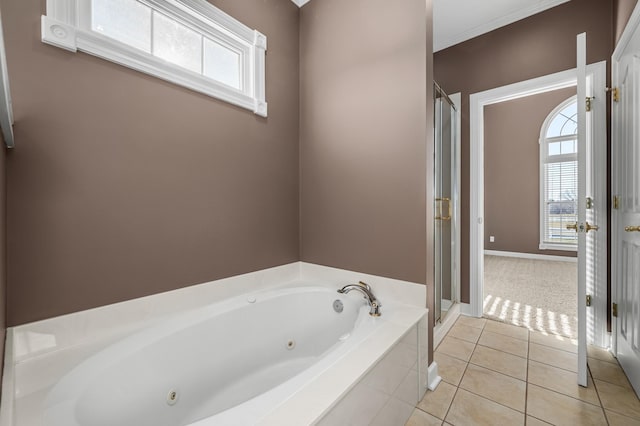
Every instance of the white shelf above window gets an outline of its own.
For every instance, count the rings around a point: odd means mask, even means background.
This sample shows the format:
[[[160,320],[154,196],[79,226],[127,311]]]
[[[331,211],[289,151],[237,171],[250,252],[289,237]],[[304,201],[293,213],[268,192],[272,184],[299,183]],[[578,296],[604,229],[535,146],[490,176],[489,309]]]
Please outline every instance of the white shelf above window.
[[[47,0],[47,13],[41,20],[42,42],[74,52],[79,50],[148,74],[247,109],[263,117],[267,117],[267,104],[265,98],[265,54],[267,46],[267,36],[246,26],[204,0]]]

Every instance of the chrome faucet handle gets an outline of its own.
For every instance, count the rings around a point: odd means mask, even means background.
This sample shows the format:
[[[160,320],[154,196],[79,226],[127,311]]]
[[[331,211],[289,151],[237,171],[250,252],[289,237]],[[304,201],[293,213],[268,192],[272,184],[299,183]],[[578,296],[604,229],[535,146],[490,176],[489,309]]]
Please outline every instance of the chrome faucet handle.
[[[370,285],[362,281],[360,281],[359,280],[358,285],[365,287],[367,290],[371,291],[371,289]]]
[[[367,289],[372,296],[373,294],[373,292],[370,285],[362,281],[359,281],[358,284],[363,287]],[[377,308],[382,307],[382,304],[374,297],[375,300]]]
[[[356,284],[348,284],[341,288],[336,291],[342,294],[346,294],[353,290],[357,290],[362,293],[370,308],[369,315],[377,317],[381,315],[380,308],[382,305],[376,298],[371,290],[369,285],[361,281]]]
[[[377,300],[372,303],[371,304],[371,308],[369,314],[372,316],[377,317],[381,316],[380,307],[382,306]]]

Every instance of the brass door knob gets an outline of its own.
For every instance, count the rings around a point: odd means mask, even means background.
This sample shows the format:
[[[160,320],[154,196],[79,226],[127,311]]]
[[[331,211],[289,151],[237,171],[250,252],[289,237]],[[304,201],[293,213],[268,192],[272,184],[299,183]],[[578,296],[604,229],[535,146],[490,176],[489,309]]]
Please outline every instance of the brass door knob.
[[[584,232],[588,232],[592,230],[596,231],[600,228],[596,225],[592,225],[587,222],[585,226],[580,225],[580,231],[582,232],[584,228]],[[566,225],[566,229],[571,230],[578,232],[578,225],[579,224],[575,223],[574,224]]]
[[[626,232],[640,232],[640,226],[626,226],[625,229]]]

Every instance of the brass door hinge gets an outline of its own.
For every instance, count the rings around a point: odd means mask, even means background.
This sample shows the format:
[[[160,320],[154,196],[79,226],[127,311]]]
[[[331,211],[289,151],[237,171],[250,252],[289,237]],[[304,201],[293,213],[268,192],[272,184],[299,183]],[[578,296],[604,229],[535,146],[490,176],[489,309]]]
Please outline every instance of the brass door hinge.
[[[618,307],[617,303],[612,303],[612,316],[614,317],[618,317]]]
[[[592,296],[590,295],[586,295],[586,306],[589,307],[591,306],[592,302]]]
[[[586,97],[586,102],[585,104],[586,108],[586,112],[590,112],[591,111],[592,101],[593,98],[591,97]]]
[[[617,196],[617,195],[613,197],[613,209],[619,209],[620,207],[620,196]]]
[[[591,197],[587,197],[586,200],[586,209],[592,209],[593,207],[593,199]]]
[[[616,87],[612,87],[614,88],[606,88],[606,91],[612,93],[612,100],[615,102],[619,102],[620,98],[620,93],[618,88]]]

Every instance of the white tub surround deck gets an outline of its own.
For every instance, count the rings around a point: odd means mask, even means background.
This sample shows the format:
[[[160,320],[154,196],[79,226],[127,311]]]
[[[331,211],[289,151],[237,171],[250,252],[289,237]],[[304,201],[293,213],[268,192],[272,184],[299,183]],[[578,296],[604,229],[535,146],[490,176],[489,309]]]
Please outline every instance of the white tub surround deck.
[[[403,425],[425,391],[427,363],[426,288],[421,285],[300,262],[19,326],[8,330],[0,426],[83,426],[242,425],[325,424],[348,423],[351,415],[368,424]],[[382,317],[369,317],[369,307],[360,293],[340,294],[335,291],[346,283],[367,281],[382,304]],[[343,311],[337,313],[332,302],[340,299]]]

